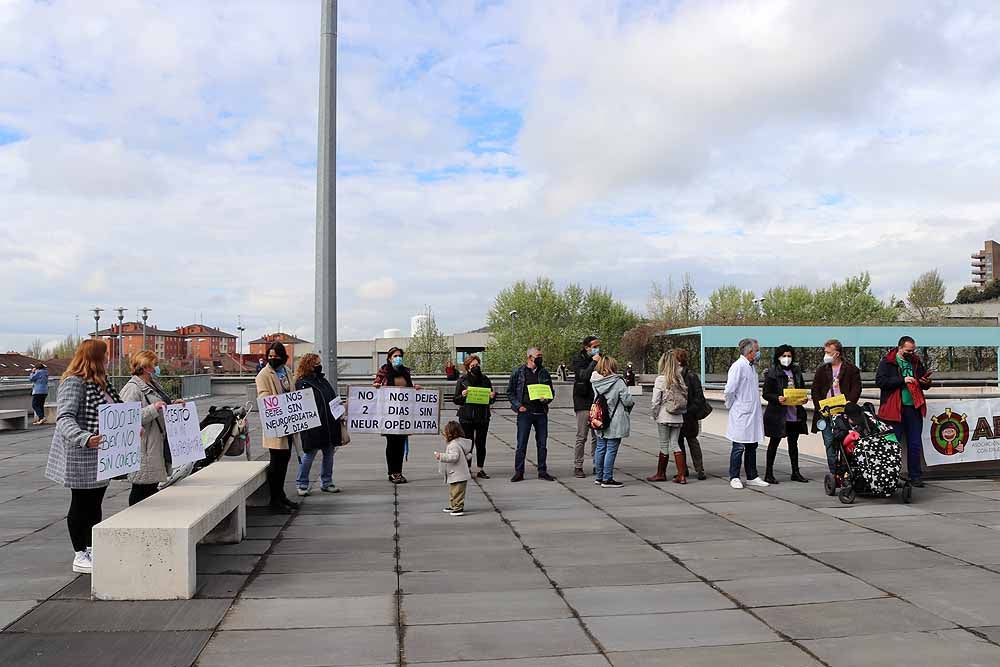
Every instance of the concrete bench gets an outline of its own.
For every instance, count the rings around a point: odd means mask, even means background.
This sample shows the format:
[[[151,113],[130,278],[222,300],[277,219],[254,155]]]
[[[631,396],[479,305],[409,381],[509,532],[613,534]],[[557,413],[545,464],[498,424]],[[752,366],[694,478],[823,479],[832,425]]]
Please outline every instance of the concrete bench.
[[[44,406],[44,411],[45,419],[48,424],[55,424],[57,419],[57,404],[53,403],[46,403]]]
[[[0,410],[0,431],[5,430],[25,430],[27,427],[27,422],[28,410]]]
[[[191,599],[196,591],[196,545],[200,543],[215,544],[232,544],[241,542],[246,533],[246,499],[264,484],[268,463],[260,461],[220,461],[169,487],[136,505],[122,511],[93,527],[93,553],[92,596],[104,600],[146,600]]]

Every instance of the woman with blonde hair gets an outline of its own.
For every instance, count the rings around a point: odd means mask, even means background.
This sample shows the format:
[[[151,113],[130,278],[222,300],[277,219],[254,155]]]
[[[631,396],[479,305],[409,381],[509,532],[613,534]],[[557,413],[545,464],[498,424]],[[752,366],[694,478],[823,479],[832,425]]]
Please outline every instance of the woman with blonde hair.
[[[658,375],[655,381],[652,399],[652,417],[657,424],[659,448],[657,472],[646,479],[655,482],[666,481],[666,472],[669,461],[669,457],[672,453],[678,469],[673,481],[680,484],[686,484],[686,463],[684,453],[680,450],[679,441],[684,422],[684,415],[687,408],[688,391],[678,359],[677,350],[669,350],[660,357],[658,364]]]
[[[619,374],[616,360],[608,356],[601,356],[591,376],[595,399],[599,396],[603,396],[606,402],[608,414],[603,415],[603,423],[600,428],[595,428],[597,439],[595,447],[594,460],[597,476],[594,483],[606,488],[620,488],[624,485],[613,478],[614,463],[622,440],[630,435],[630,412],[634,404],[634,400],[627,387],[624,380]]]
[[[300,390],[312,390],[320,414],[321,426],[300,433],[303,454],[296,482],[298,496],[305,496],[310,494],[310,470],[318,452],[322,452],[323,456],[320,475],[320,491],[328,493],[336,493],[340,491],[332,482],[335,448],[342,446],[339,420],[334,420],[329,408],[330,402],[337,397],[336,389],[332,386],[323,373],[322,361],[318,354],[308,353],[301,358],[295,372],[295,389]]]
[[[154,379],[155,370],[159,361],[156,354],[145,349],[130,356],[130,369],[132,376],[119,393],[124,402],[140,402],[143,432],[141,438],[141,466],[139,470],[129,474],[128,478],[132,485],[129,497],[129,507],[157,493],[159,483],[167,480],[171,472],[171,460],[162,411],[167,404],[174,403],[184,405],[184,400],[172,400]]]
[[[58,393],[56,423],[45,472],[46,478],[71,489],[71,501],[67,516],[67,526],[75,553],[72,568],[74,572],[90,574],[92,570],[92,527],[102,520],[102,502],[108,484],[107,480],[97,480],[98,464],[98,451],[101,441],[98,418],[100,405],[121,402],[117,392],[108,380],[106,367],[107,359],[107,345],[101,340],[89,339],[81,342],[61,379]]]

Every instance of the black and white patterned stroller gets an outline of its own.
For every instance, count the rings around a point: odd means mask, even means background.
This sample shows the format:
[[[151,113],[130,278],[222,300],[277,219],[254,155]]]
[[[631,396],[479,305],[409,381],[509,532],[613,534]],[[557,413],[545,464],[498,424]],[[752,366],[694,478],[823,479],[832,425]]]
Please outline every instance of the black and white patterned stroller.
[[[846,406],[843,413],[832,417],[828,411],[823,412],[827,427],[833,429],[833,441],[837,449],[836,475],[826,474],[824,485],[827,495],[837,495],[841,503],[852,504],[858,493],[874,497],[891,497],[901,488],[901,502],[910,503],[912,499],[912,485],[900,477],[901,465],[900,446],[891,426],[877,417],[875,407],[870,402],[862,406],[851,404]]]

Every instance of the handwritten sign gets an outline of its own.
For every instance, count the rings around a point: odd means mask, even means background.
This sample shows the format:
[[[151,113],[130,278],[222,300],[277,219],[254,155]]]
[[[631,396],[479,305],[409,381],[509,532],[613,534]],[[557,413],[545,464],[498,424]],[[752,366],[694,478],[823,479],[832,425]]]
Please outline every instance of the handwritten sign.
[[[529,400],[534,401],[544,399],[552,400],[554,396],[551,387],[545,384],[532,384],[527,386],[529,398]]]
[[[823,410],[829,407],[830,415],[837,415],[843,413],[847,402],[845,395],[841,394],[833,397],[824,399],[819,402],[820,409]]]
[[[98,407],[99,428],[98,432],[101,438],[98,454],[98,463],[97,480],[103,480],[139,470],[141,463],[141,406],[139,402],[130,402],[115,404],[103,404]]]
[[[169,405],[164,408],[163,413],[167,437],[173,465],[177,465],[199,461],[205,457],[200,430],[198,413],[195,403],[191,402],[182,405]]]
[[[487,387],[473,387],[471,386],[467,388],[466,404],[489,405],[491,398],[491,389]]]
[[[805,405],[808,400],[810,391],[808,389],[786,388],[783,393],[786,400],[785,405],[788,406],[798,406]]]
[[[336,420],[340,419],[345,414],[346,410],[341,397],[337,396],[329,402],[330,413],[333,419]]]
[[[439,390],[418,390],[411,388],[385,387],[381,388],[349,386],[347,417],[349,433],[362,433],[397,434],[405,435],[436,434],[440,432],[440,412],[441,394]]]
[[[279,395],[258,397],[258,408],[263,430],[266,437],[276,438],[283,437],[321,426],[321,419],[312,390],[298,390]]]

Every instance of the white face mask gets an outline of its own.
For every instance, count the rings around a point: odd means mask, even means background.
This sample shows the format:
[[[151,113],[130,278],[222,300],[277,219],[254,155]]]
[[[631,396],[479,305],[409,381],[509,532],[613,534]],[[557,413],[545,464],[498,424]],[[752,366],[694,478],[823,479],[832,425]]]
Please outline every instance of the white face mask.
[[[792,362],[793,361],[791,357],[786,357],[782,356],[779,360],[782,366],[787,367],[791,366]]]
[[[826,353],[823,359],[824,364],[832,364],[835,360],[834,356],[827,354]]]

